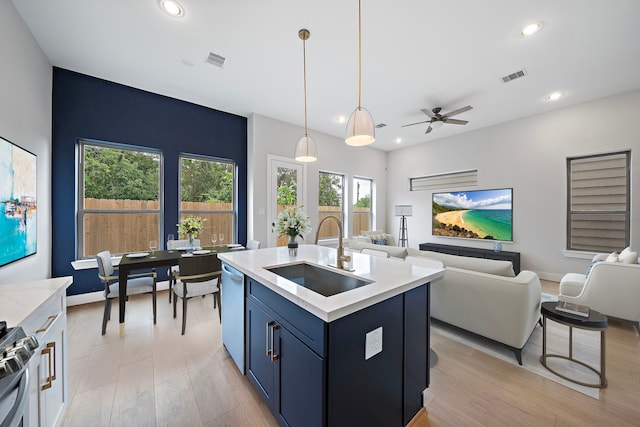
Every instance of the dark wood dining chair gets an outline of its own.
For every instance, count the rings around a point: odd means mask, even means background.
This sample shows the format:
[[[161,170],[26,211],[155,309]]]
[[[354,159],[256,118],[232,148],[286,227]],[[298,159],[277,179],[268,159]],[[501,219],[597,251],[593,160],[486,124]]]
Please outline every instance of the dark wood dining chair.
[[[98,275],[105,287],[105,303],[102,326],[102,335],[105,335],[107,323],[110,319],[112,302],[113,299],[119,298],[119,276],[114,273],[115,269],[112,263],[110,251],[103,251],[96,254],[96,259],[98,266]],[[156,324],[156,274],[154,270],[153,272],[138,273],[128,275],[126,295],[125,298],[131,295],[148,293],[152,294],[153,315],[153,323]]]
[[[220,280],[221,270],[221,264],[214,252],[210,254],[196,255],[179,258],[179,271],[176,278],[179,282],[173,284],[172,291],[174,295],[173,304],[173,317],[176,318],[177,314],[177,297],[182,298],[182,308],[183,312],[182,321],[182,335],[184,335],[186,327],[187,307],[187,300],[194,297],[213,294],[213,305],[214,309],[218,306],[218,313],[221,322]]]

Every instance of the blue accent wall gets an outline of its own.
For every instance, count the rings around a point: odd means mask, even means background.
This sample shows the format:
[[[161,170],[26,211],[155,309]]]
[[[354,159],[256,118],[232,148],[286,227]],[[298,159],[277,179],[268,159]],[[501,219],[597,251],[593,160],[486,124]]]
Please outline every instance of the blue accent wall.
[[[164,224],[165,234],[173,231],[178,220],[178,158],[181,153],[204,155],[234,160],[237,166],[238,192],[238,243],[247,242],[247,122],[246,118],[62,69],[53,67],[52,180],[52,277],[72,275],[74,279],[73,285],[67,290],[68,296],[105,289],[97,277],[97,269],[75,271],[70,263],[76,259],[77,233],[77,175],[76,148],[79,139],[85,139],[126,144],[162,150],[164,158]]]

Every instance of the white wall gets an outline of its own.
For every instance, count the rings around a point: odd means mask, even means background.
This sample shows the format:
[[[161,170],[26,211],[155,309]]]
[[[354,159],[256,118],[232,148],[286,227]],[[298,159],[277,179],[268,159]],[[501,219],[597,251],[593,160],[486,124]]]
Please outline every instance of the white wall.
[[[636,197],[640,183],[640,128],[637,121],[640,102],[640,91],[635,91],[439,140],[389,153],[389,189],[388,204],[413,204],[413,216],[408,219],[409,246],[414,247],[423,242],[432,242],[489,248],[493,246],[488,242],[431,236],[431,191],[409,192],[408,178],[474,168],[478,169],[478,189],[513,187],[514,243],[503,245],[503,249],[521,252],[522,268],[535,271],[543,278],[559,280],[565,272],[584,272],[590,260],[565,257],[563,252],[566,246],[566,157],[632,149],[632,211],[635,215],[631,222],[631,246],[640,249],[640,225],[637,220],[640,209],[640,198]],[[398,228],[398,218],[389,216],[388,228]]]
[[[303,243],[313,243],[318,222],[318,171],[324,171],[345,174],[347,185],[346,207],[351,206],[354,176],[374,179],[374,203],[378,208],[376,212],[374,228],[384,228],[387,221],[387,153],[370,147],[353,147],[346,145],[342,139],[309,130],[309,135],[313,137],[318,147],[318,161],[307,164],[307,201],[304,209],[310,217],[313,230]],[[285,157],[293,159],[295,144],[303,134],[304,128],[256,114],[248,118],[248,200],[248,237],[261,241],[265,248],[273,219],[268,219],[267,158],[268,154]],[[350,229],[344,234],[351,235]]]
[[[52,67],[10,1],[0,0],[0,57],[3,61],[0,70],[0,136],[37,155],[37,222],[38,234],[36,254],[0,268],[0,283],[9,283],[28,280],[49,278],[51,270],[51,189],[50,181],[51,173],[51,116]]]

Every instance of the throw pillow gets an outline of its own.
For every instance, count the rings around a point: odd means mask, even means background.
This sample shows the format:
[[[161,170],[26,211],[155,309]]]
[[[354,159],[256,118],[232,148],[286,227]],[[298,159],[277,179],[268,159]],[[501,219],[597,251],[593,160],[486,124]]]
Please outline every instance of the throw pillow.
[[[619,256],[620,258],[625,257],[628,253],[632,252],[632,250],[630,246],[627,247],[621,251]]]
[[[629,251],[629,252],[624,255],[621,253],[618,258],[619,262],[627,264],[636,264],[637,262],[638,257],[638,253],[634,251],[634,252]]]
[[[389,244],[387,239],[383,237],[379,237],[375,236],[377,237],[372,237],[371,240],[372,243],[378,245],[387,245]]]
[[[606,258],[605,262],[614,262],[614,263],[619,261],[617,253],[613,252]]]

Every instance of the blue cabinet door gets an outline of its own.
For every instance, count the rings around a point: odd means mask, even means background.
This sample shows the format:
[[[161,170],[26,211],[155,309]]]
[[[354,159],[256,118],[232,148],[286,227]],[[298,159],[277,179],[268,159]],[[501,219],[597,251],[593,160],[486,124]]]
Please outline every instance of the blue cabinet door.
[[[275,333],[276,342],[275,349],[277,357],[275,364],[275,399],[273,412],[281,424],[291,426],[311,427],[325,425],[324,417],[326,404],[324,395],[325,361],[286,329],[279,326]]]
[[[273,409],[274,379],[274,363],[270,354],[267,354],[271,344],[271,337],[270,335],[273,324],[271,317],[259,308],[250,300],[246,300],[246,335],[245,358],[246,376],[262,396],[270,409]]]

